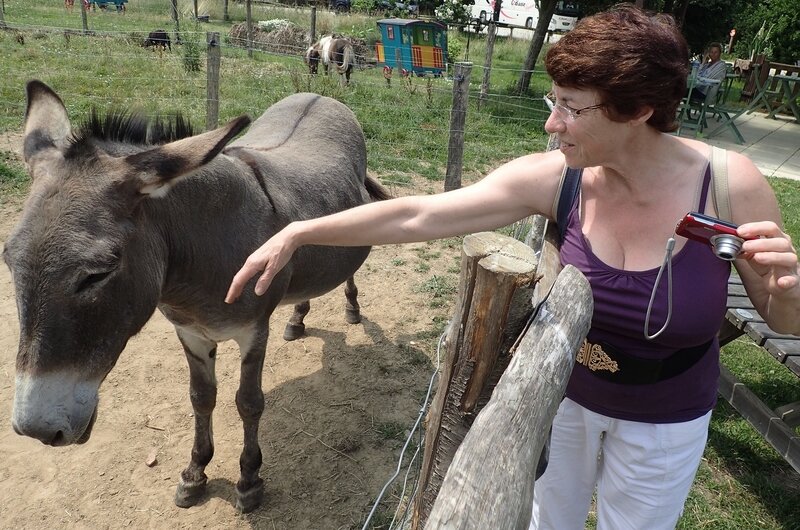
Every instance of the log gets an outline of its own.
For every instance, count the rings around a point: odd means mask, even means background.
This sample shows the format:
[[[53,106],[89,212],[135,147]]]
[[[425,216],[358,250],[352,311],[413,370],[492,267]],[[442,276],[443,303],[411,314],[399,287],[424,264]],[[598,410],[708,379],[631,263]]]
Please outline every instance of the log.
[[[445,342],[445,358],[436,394],[426,420],[425,448],[419,486],[415,504],[412,528],[421,528],[429,513],[454,454],[469,429],[486,393],[487,382],[491,379],[504,339],[504,333],[510,305],[518,288],[529,285],[534,280],[537,261],[533,250],[522,242],[496,233],[486,232],[466,236],[462,248],[461,273],[456,304]]]
[[[542,305],[535,320],[520,344],[514,357],[494,390],[491,400],[477,417],[452,461],[426,525],[426,529],[527,529],[530,522],[536,464],[575,362],[575,355],[590,326],[593,304],[590,286],[583,275],[574,267],[567,265],[559,275],[548,298]]]

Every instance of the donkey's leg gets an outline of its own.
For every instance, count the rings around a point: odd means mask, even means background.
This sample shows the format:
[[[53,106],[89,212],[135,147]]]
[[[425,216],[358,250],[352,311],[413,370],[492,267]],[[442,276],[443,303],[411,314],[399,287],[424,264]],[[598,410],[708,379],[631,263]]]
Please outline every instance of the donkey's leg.
[[[291,341],[298,339],[303,335],[305,328],[303,320],[310,310],[310,301],[304,301],[294,306],[294,312],[286,326],[283,336],[284,340]]]
[[[264,398],[262,388],[262,374],[269,328],[268,321],[256,331],[250,344],[239,343],[242,354],[240,384],[236,394],[236,405],[243,423],[244,433],[244,444],[240,459],[240,478],[236,486],[237,498],[237,508],[243,512],[250,512],[261,503],[263,496],[263,481],[258,474],[263,460],[258,438],[259,423],[264,407]]]
[[[349,277],[345,286],[345,295],[347,300],[346,309],[346,319],[349,324],[357,324],[361,322],[360,306],[357,300],[358,290],[355,284],[353,277]]]
[[[177,506],[186,508],[195,505],[205,493],[207,478],[204,470],[214,453],[212,426],[212,413],[216,403],[217,386],[215,374],[216,343],[182,330],[176,327],[177,332],[188,362],[190,375],[190,395],[195,417],[195,436],[189,465],[183,470],[176,490],[175,501]]]

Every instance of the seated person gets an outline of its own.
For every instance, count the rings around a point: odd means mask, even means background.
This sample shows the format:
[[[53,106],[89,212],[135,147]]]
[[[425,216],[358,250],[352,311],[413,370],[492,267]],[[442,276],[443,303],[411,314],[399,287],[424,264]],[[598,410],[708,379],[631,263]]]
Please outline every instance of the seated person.
[[[717,43],[711,43],[708,47],[704,62],[700,67],[697,73],[697,79],[696,84],[690,95],[690,100],[699,103],[705,101],[713,103],[720,84],[725,78],[727,71],[727,66],[725,62],[720,59],[722,50],[721,44]]]

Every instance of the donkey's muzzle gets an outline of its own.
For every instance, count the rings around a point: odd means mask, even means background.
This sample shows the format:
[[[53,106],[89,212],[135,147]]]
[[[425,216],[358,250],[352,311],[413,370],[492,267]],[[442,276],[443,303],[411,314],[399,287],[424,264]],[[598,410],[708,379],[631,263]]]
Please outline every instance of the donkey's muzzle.
[[[78,381],[64,373],[39,376],[17,375],[12,421],[13,430],[18,434],[35,438],[47,445],[60,446],[85,443],[89,438],[96,418],[98,401],[97,392],[100,383]]]

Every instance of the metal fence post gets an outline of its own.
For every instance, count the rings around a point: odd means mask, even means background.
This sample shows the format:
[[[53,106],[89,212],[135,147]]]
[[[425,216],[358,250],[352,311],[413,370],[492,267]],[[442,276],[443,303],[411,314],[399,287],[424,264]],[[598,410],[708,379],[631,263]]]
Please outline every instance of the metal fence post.
[[[462,171],[463,157],[464,132],[467,110],[469,85],[472,66],[472,62],[460,62],[455,65],[454,72],[453,98],[449,131],[448,156],[444,190],[447,191],[460,188]]]

